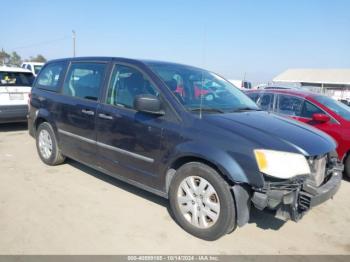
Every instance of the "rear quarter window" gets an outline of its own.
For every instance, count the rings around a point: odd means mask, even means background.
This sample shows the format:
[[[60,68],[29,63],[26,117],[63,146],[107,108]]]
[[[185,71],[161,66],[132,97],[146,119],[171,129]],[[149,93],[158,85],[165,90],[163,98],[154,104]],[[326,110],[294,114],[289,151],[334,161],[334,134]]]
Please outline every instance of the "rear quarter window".
[[[64,62],[59,62],[55,63],[51,63],[45,66],[41,71],[36,82],[35,87],[41,89],[43,89],[51,91],[58,92],[60,87],[60,84],[62,80],[66,65],[66,63]]]

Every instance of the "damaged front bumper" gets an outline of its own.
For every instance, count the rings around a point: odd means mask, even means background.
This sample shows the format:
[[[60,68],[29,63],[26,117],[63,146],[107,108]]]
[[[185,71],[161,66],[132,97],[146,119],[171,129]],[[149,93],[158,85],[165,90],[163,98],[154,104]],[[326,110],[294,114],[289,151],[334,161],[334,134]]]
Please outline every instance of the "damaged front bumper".
[[[317,187],[306,177],[301,177],[285,181],[266,181],[264,188],[253,188],[254,192],[251,200],[255,207],[260,210],[267,208],[276,211],[276,217],[283,220],[289,220],[298,221],[309,209],[322,203],[333,197],[339,188],[342,180],[342,176],[343,166],[339,164],[327,171],[327,176],[321,185]]]

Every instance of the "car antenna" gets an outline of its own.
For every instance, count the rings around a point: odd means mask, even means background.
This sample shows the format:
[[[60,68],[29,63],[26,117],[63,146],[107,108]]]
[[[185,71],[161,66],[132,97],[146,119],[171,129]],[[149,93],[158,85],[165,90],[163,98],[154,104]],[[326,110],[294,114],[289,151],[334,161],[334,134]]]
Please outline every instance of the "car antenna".
[[[207,31],[206,29],[206,25],[204,25],[203,28],[203,39],[202,54],[202,58],[203,68],[205,68],[206,62],[206,40],[207,36],[206,35]],[[201,120],[202,118],[202,113],[203,97],[202,92],[204,85],[203,73],[201,70],[201,83],[200,92],[200,110],[199,115]]]
[[[200,110],[199,115],[201,120],[202,118],[202,108],[203,100],[202,89],[204,85],[203,74],[203,72],[201,72],[201,79],[200,94]]]

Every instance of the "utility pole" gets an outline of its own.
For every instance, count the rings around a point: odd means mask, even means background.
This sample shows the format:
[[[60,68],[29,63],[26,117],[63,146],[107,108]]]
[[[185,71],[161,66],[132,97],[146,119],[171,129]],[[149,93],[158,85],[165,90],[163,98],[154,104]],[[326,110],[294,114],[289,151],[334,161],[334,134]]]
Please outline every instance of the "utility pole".
[[[73,44],[73,57],[77,56],[76,55],[76,34],[75,30],[72,30],[72,34]]]

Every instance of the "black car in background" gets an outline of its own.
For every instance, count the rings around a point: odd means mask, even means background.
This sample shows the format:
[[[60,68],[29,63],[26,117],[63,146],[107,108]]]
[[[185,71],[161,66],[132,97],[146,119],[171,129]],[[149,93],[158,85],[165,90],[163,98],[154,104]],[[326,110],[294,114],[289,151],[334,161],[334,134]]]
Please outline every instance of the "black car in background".
[[[44,66],[36,80],[31,94],[29,118],[29,133],[36,138],[37,150],[43,162],[49,165],[57,165],[69,157],[112,176],[169,199],[171,209],[176,220],[186,231],[202,239],[214,240],[248,222],[251,206],[275,210],[277,218],[299,220],[306,211],[332,197],[340,186],[342,169],[335,152],[336,144],[329,136],[310,127],[259,110],[253,101],[227,81],[212,72],[180,64],[119,58],[88,57],[50,61]]]

